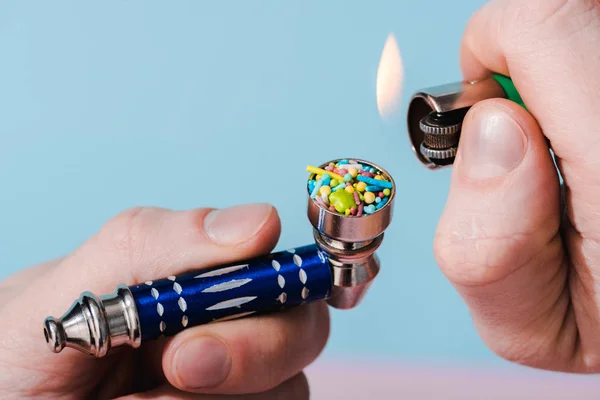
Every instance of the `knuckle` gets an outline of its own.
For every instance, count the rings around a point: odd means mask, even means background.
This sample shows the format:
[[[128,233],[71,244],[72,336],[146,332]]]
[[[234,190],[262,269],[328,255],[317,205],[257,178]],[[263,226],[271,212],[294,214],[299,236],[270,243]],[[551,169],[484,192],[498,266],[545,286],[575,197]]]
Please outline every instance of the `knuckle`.
[[[552,369],[553,363],[557,369],[563,368],[571,362],[567,357],[568,352],[559,352],[563,345],[557,341],[557,337],[550,334],[539,335],[541,326],[535,326],[535,332],[522,331],[510,334],[498,331],[491,335],[483,335],[483,340],[486,346],[495,354],[499,357],[509,362],[530,367],[546,369],[550,367]],[[556,326],[560,326],[562,321],[556,320],[554,322]]]
[[[151,218],[151,216],[159,209],[150,207],[133,207],[118,214],[109,220],[102,228],[99,235],[104,243],[112,250],[126,257],[128,262],[133,262],[140,258],[143,253],[146,240],[148,222]]]
[[[452,283],[462,286],[485,286],[503,279],[527,262],[532,256],[528,245],[530,234],[517,234],[505,236],[488,236],[464,237],[439,233],[434,240],[434,253],[438,264],[443,272]]]
[[[537,364],[536,360],[543,354],[545,349],[537,348],[531,339],[524,340],[517,338],[511,337],[509,338],[498,338],[492,341],[486,341],[486,346],[495,354],[499,357],[509,362],[522,365],[532,366]]]
[[[513,34],[507,44],[510,47],[516,47],[523,48],[523,41],[527,41],[538,46],[546,47],[555,40],[565,40],[575,33],[584,30],[591,25],[597,25],[600,21],[600,2],[596,0],[531,0],[527,1],[512,0],[512,7],[507,7],[503,16],[502,25],[505,33],[511,32]]]

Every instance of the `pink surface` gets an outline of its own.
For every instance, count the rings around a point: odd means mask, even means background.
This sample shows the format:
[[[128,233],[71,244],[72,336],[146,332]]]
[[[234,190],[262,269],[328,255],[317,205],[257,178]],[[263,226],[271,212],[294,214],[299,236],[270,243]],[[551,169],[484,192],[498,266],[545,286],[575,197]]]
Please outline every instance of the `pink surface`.
[[[519,367],[509,368],[500,368],[475,366],[469,367],[448,365],[444,366],[431,366],[367,362],[336,362],[320,360],[305,371],[310,385],[311,399],[339,399],[343,400],[364,399],[370,400],[405,399],[457,399],[466,400],[475,399],[482,400],[511,399],[571,399],[575,400],[600,399],[600,377],[549,373]]]

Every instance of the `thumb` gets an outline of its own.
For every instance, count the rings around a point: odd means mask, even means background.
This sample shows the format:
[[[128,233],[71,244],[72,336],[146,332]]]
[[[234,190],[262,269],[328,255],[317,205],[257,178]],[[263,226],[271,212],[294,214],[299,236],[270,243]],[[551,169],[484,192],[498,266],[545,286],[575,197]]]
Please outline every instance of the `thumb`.
[[[437,230],[434,247],[437,260],[441,269],[467,303],[481,337],[491,349],[501,356],[514,361],[526,361],[531,365],[547,365],[548,360],[537,360],[536,357],[556,357],[555,340],[564,333],[561,328],[568,304],[563,248],[559,233],[560,217],[560,200],[558,175],[545,140],[534,118],[522,108],[505,100],[489,100],[478,104],[470,110],[464,122],[448,200]]]

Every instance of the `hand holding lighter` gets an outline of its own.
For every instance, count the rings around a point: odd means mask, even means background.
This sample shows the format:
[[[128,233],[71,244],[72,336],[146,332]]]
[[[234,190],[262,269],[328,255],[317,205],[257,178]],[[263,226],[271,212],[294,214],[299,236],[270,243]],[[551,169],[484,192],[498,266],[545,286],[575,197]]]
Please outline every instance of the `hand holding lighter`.
[[[309,302],[323,300],[336,309],[351,309],[359,304],[381,267],[375,252],[382,243],[384,230],[391,224],[395,187],[392,177],[377,165],[363,160],[353,159],[356,163],[376,169],[392,185],[388,200],[374,212],[358,216],[339,214],[325,207],[309,193],[307,215],[312,226],[315,243],[262,257],[208,269],[204,269],[130,286],[120,285],[113,294],[98,296],[86,291],[60,319],[49,317],[44,320],[44,335],[49,348],[57,354],[66,346],[97,357],[107,356],[111,348],[126,345],[137,348],[146,342],[165,336],[171,336],[189,327],[267,313],[280,311]],[[325,169],[329,162],[319,166]]]

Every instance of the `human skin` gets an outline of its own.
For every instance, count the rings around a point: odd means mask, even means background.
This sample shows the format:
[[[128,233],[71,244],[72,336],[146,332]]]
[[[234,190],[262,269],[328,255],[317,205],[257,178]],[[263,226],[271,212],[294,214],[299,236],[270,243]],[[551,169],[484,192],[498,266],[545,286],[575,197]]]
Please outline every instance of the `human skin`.
[[[462,65],[466,79],[475,79],[493,72],[510,75],[528,107],[528,112],[507,101],[493,100],[480,103],[467,114],[455,165],[448,201],[437,230],[434,249],[440,267],[466,301],[477,328],[486,344],[501,357],[533,367],[574,372],[600,372],[600,243],[600,124],[600,5],[597,0],[494,0],[479,11],[469,23],[462,46]],[[101,361],[69,350],[57,355],[49,353],[41,335],[40,320],[68,307],[83,289],[107,294],[119,283],[132,284],[265,253],[273,249],[280,231],[279,220],[273,207],[256,205],[234,211],[206,223],[210,210],[173,211],[151,208],[128,210],[107,223],[100,232],[67,257],[27,270],[0,283],[0,318],[4,323],[0,336],[0,398],[101,398],[123,396],[130,398],[214,399],[217,394],[262,393],[255,398],[308,398],[308,387],[300,371],[320,354],[329,334],[329,317],[325,303],[312,304],[276,315],[259,317],[188,329],[171,339],[146,346],[139,353],[124,349]],[[565,184],[566,218],[562,218],[558,175],[549,152],[546,137],[557,157]],[[192,357],[180,360],[181,353]]]
[[[474,106],[466,117],[454,168],[448,200],[437,229],[434,250],[439,266],[466,302],[478,332],[489,348],[505,359],[537,368],[583,373],[600,373],[600,98],[600,3],[596,0],[492,0],[470,19],[462,42],[461,63],[465,79],[477,79],[494,72],[511,76],[529,111],[506,100],[488,100]],[[559,170],[564,180],[564,208],[561,203],[561,187],[548,145],[556,155]]]
[[[121,282],[128,285],[179,274],[187,270],[207,267],[269,253],[278,241],[280,222],[276,210],[268,204],[251,204],[222,210],[202,209],[177,211],[155,208],[137,208],[125,211],[109,221],[92,237],[72,253],[64,258],[28,269],[0,283],[0,320],[4,322],[0,335],[0,399],[44,398],[81,399],[103,398],[152,399],[307,399],[309,394],[307,382],[301,371],[322,352],[329,334],[328,306],[322,301],[279,313],[189,328],[171,338],[146,344],[138,351],[128,348],[119,348],[101,360],[67,348],[59,354],[50,353],[44,341],[41,324],[45,317],[67,309],[84,289],[97,294],[110,293]]]

